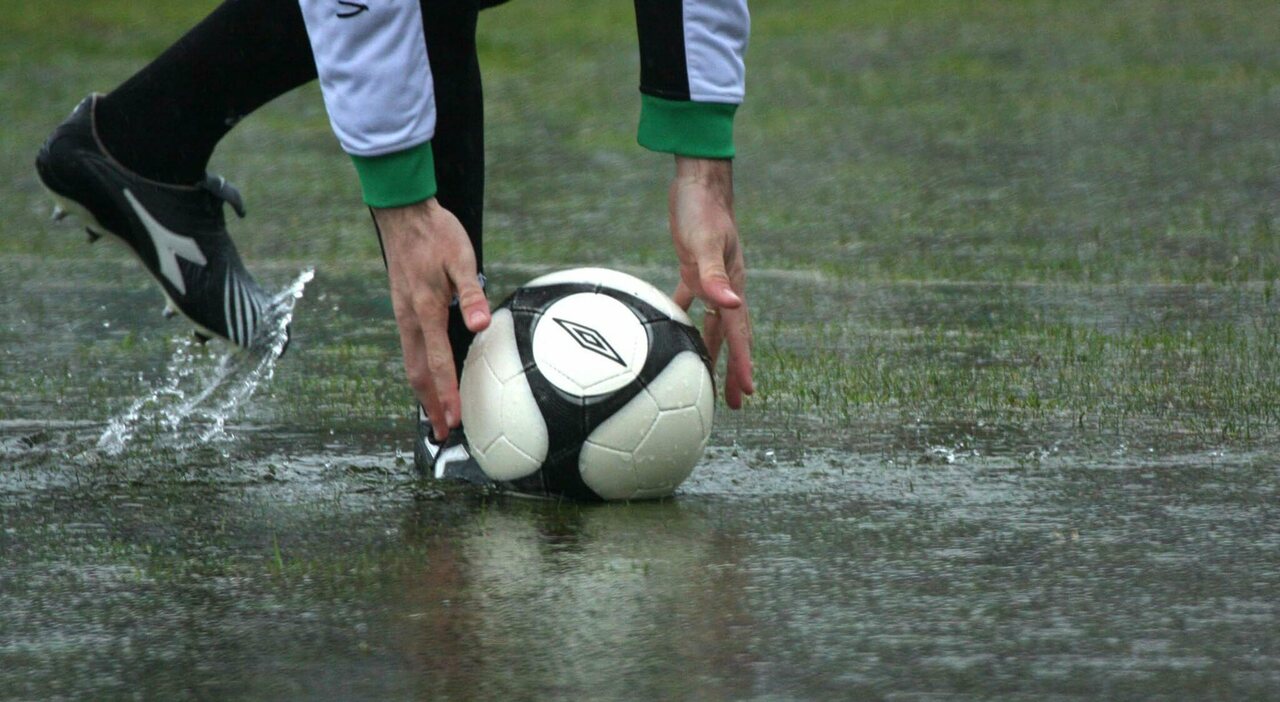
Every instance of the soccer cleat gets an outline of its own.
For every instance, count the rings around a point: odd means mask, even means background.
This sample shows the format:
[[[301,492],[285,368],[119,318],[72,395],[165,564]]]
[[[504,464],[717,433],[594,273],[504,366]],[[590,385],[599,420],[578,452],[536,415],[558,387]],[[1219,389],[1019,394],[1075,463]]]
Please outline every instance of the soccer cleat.
[[[423,409],[419,405],[418,422],[418,434],[414,449],[415,466],[420,474],[438,479],[460,481],[483,487],[494,487],[496,484],[486,476],[467,448],[465,436],[461,429],[452,429],[443,443],[436,443],[431,422]]]
[[[419,474],[444,480],[464,482],[495,492],[515,497],[542,500],[551,498],[538,476],[530,476],[519,480],[498,482],[488,477],[471,454],[466,441],[465,434],[461,428],[451,430],[443,445],[435,441],[431,423],[424,410],[419,406],[418,434],[414,449],[415,466]]]
[[[159,283],[170,306],[193,323],[199,336],[223,338],[240,347],[251,348],[259,331],[264,328],[270,297],[245,269],[227,231],[222,205],[229,204],[241,218],[245,213],[239,193],[222,178],[210,175],[195,185],[170,185],[152,181],[133,173],[114,160],[99,141],[93,122],[97,94],[86,97],[44,143],[36,159],[37,175],[57,201],[54,218],[61,219],[67,212],[78,215],[86,226],[90,243],[109,233],[126,245]]]

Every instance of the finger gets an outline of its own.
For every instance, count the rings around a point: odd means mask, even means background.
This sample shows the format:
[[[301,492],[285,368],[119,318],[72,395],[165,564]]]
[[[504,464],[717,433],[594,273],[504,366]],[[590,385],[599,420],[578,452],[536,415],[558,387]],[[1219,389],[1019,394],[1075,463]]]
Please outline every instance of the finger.
[[[752,333],[748,307],[744,304],[741,308],[723,311],[725,334],[729,354],[726,366],[725,396],[726,404],[733,409],[739,409],[742,405],[742,396],[754,394],[752,350]]]
[[[455,282],[459,302],[465,325],[470,331],[478,333],[488,327],[491,317],[489,305],[484,292],[479,284],[476,276],[472,275]]]
[[[682,279],[677,285],[672,297],[674,302],[683,310],[688,311],[695,296],[690,288]]]
[[[423,344],[425,348],[424,368],[419,367],[419,371],[425,371],[424,391],[428,394],[428,414],[431,418],[434,432],[438,441],[443,441],[451,428],[456,428],[460,423],[460,406],[455,368],[447,331],[448,307],[439,300],[425,299],[418,308]]]
[[[421,329],[415,320],[400,326],[401,343],[407,379],[417,398],[426,411],[429,417],[440,418],[445,414],[434,386],[434,378],[428,370],[428,359],[426,341]],[[435,431],[437,440],[441,440],[439,427]],[[438,427],[439,422],[437,418],[433,422],[433,427]]]
[[[742,299],[733,289],[723,261],[720,257],[724,253],[716,253],[698,257],[698,280],[703,299],[714,307],[719,308],[738,308],[742,303]]]
[[[708,313],[704,314],[703,327],[703,339],[710,358],[712,367],[716,366],[724,340],[724,334],[723,315]]]
[[[460,426],[460,403],[455,370],[451,347],[444,333],[424,337],[427,344],[426,360],[428,372],[431,379],[431,388],[437,410],[427,412],[432,418],[433,431],[438,441],[444,441],[450,430]]]

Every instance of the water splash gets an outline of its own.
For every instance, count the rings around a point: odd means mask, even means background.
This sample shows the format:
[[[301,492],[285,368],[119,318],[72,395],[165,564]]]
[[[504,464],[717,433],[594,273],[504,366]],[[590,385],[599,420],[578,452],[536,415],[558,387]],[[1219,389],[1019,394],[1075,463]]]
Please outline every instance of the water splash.
[[[270,300],[264,313],[262,331],[248,350],[231,347],[211,366],[205,361],[207,353],[190,338],[180,342],[166,366],[163,377],[125,411],[110,420],[97,442],[96,449],[105,456],[119,456],[136,437],[147,436],[150,444],[178,450],[232,441],[225,425],[274,374],[276,363],[288,342],[288,329],[296,303],[302,297],[304,288],[314,278],[314,270],[304,271],[288,286]]]

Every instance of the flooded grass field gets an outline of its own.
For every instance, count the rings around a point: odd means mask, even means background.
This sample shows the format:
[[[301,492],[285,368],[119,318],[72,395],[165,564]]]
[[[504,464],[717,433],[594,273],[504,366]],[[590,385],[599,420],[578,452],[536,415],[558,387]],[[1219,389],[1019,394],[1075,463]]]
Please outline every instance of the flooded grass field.
[[[195,346],[154,313],[155,291],[131,285],[81,317],[78,297],[60,285],[4,283],[2,400],[0,496],[0,690],[21,700],[104,696],[751,699],[971,697],[1266,698],[1280,686],[1280,537],[1273,354],[1276,310],[1262,291],[1162,287],[1146,290],[921,285],[845,286],[817,278],[763,275],[788,300],[811,298],[842,313],[828,324],[804,323],[792,306],[760,301],[762,396],[742,416],[721,412],[709,454],[676,499],[662,503],[596,506],[523,501],[420,480],[410,465],[411,399],[398,380],[395,336],[378,276],[328,276],[320,269],[296,309],[294,344],[266,381],[253,363],[222,374],[223,351]],[[76,264],[77,279],[109,284],[127,269]],[[494,289],[508,290],[529,274],[498,270]],[[1242,368],[1256,368],[1255,386],[1228,378]],[[1213,312],[1174,323],[1189,307]]]
[[[748,102],[738,117],[738,212],[751,263],[758,393],[739,414],[720,408],[708,455],[672,501],[595,506],[513,499],[419,479],[412,465],[413,415],[375,241],[350,166],[335,144],[313,85],[251,116],[224,141],[212,164],[245,192],[250,216],[231,225],[249,267],[274,288],[297,292],[289,353],[280,361],[194,344],[128,255],[52,222],[30,165],[41,138],[87,91],[110,89],[215,4],[49,0],[0,15],[0,699],[105,699],[1270,700],[1280,697],[1280,127],[1280,6],[1273,2],[810,0],[754,4]],[[675,282],[664,216],[667,162],[634,146],[634,36],[630,3],[513,3],[481,16],[490,169],[486,235],[492,300],[541,272],[581,264],[616,266],[668,288]]]

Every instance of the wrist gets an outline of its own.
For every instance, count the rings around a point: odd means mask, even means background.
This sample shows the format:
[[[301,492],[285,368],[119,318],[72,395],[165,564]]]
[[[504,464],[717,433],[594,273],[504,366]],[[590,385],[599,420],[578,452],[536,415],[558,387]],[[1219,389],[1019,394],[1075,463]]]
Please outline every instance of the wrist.
[[[677,192],[683,191],[692,194],[699,191],[731,208],[733,201],[732,161],[727,159],[718,159],[675,156],[675,174],[673,186]]]
[[[732,181],[732,159],[705,158],[676,155],[674,159],[675,163],[675,176],[680,179],[697,182],[714,183],[728,183],[731,187]]]
[[[425,200],[405,205],[388,206],[380,207],[374,206],[370,208],[382,238],[399,236],[424,230],[428,231],[432,229],[432,224],[444,210],[433,195]]]

